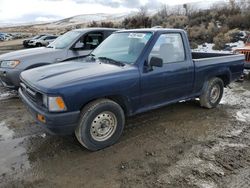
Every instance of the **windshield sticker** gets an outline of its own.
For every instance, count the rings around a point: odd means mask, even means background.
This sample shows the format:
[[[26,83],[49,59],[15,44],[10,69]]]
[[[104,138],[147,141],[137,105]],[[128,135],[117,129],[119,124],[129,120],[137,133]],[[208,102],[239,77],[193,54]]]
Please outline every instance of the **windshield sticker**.
[[[146,34],[144,33],[130,33],[128,37],[129,38],[135,38],[140,39],[144,38]]]

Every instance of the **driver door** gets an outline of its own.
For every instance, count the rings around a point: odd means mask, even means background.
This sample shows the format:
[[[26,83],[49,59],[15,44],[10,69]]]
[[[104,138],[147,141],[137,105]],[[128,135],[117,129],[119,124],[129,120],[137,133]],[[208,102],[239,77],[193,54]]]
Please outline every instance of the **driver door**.
[[[159,36],[159,37],[150,53],[148,59],[148,63],[152,57],[162,58],[163,63],[163,67],[153,67],[151,71],[146,72],[142,74],[141,82],[142,86],[141,90],[142,92],[141,99],[141,103],[142,107],[148,107],[158,105],[181,99],[191,93],[192,88],[193,78],[193,62],[186,57],[185,53],[185,49],[182,35],[179,33],[167,33]]]

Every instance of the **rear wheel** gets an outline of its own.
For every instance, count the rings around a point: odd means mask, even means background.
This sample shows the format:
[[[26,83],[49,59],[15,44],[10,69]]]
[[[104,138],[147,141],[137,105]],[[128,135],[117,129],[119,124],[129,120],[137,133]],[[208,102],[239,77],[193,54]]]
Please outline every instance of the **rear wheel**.
[[[36,46],[38,47],[42,47],[42,44],[41,43],[37,43]]]
[[[216,77],[209,80],[204,87],[202,94],[199,98],[200,98],[200,104],[202,107],[209,108],[215,108],[220,102],[223,95],[224,85],[223,81],[219,78]]]
[[[75,131],[75,134],[79,142],[85,147],[90,150],[95,151],[112,145],[117,142],[121,135],[124,127],[125,121],[125,117],[124,113],[122,109],[118,104],[111,100],[107,99],[99,99],[88,104],[82,111],[80,120],[78,126]]]

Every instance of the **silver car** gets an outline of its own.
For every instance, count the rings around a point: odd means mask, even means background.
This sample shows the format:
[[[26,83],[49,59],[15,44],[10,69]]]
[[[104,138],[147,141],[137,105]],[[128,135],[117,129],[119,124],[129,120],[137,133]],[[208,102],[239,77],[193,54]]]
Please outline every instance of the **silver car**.
[[[49,45],[49,44],[55,40],[58,36],[55,36],[51,35],[49,36],[43,36],[39,38],[30,40],[28,43],[28,46],[31,47],[40,47]]]
[[[20,81],[19,77],[21,72],[29,69],[54,63],[57,63],[72,59],[79,57],[83,57],[88,55],[92,50],[98,46],[101,42],[115,31],[118,29],[102,28],[86,28],[84,29],[78,29],[70,31],[59,37],[53,42],[46,47],[42,47],[22,50],[12,52],[0,55],[0,81],[4,86],[9,88],[16,89],[19,87]]]

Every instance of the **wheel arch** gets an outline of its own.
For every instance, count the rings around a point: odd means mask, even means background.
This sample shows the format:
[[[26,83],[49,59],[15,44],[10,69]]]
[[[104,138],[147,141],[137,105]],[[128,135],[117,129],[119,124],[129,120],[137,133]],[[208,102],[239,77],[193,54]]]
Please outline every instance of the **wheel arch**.
[[[210,75],[212,76],[208,77],[207,81],[211,79],[216,77],[221,79],[223,81],[224,85],[224,87],[225,87],[230,84],[231,80],[231,71],[228,69],[224,69],[217,71]]]
[[[82,109],[88,104],[94,101],[101,99],[107,99],[111,100],[115,102],[119,105],[120,105],[123,110],[125,115],[128,116],[132,114],[131,109],[131,107],[129,103],[129,99],[127,97],[120,95],[106,95],[108,96],[97,97],[90,100],[83,105],[82,106],[80,110],[84,110]]]
[[[216,76],[216,77],[220,78],[223,82],[224,83],[224,87],[225,87],[230,84],[230,76],[227,74],[221,74]]]

